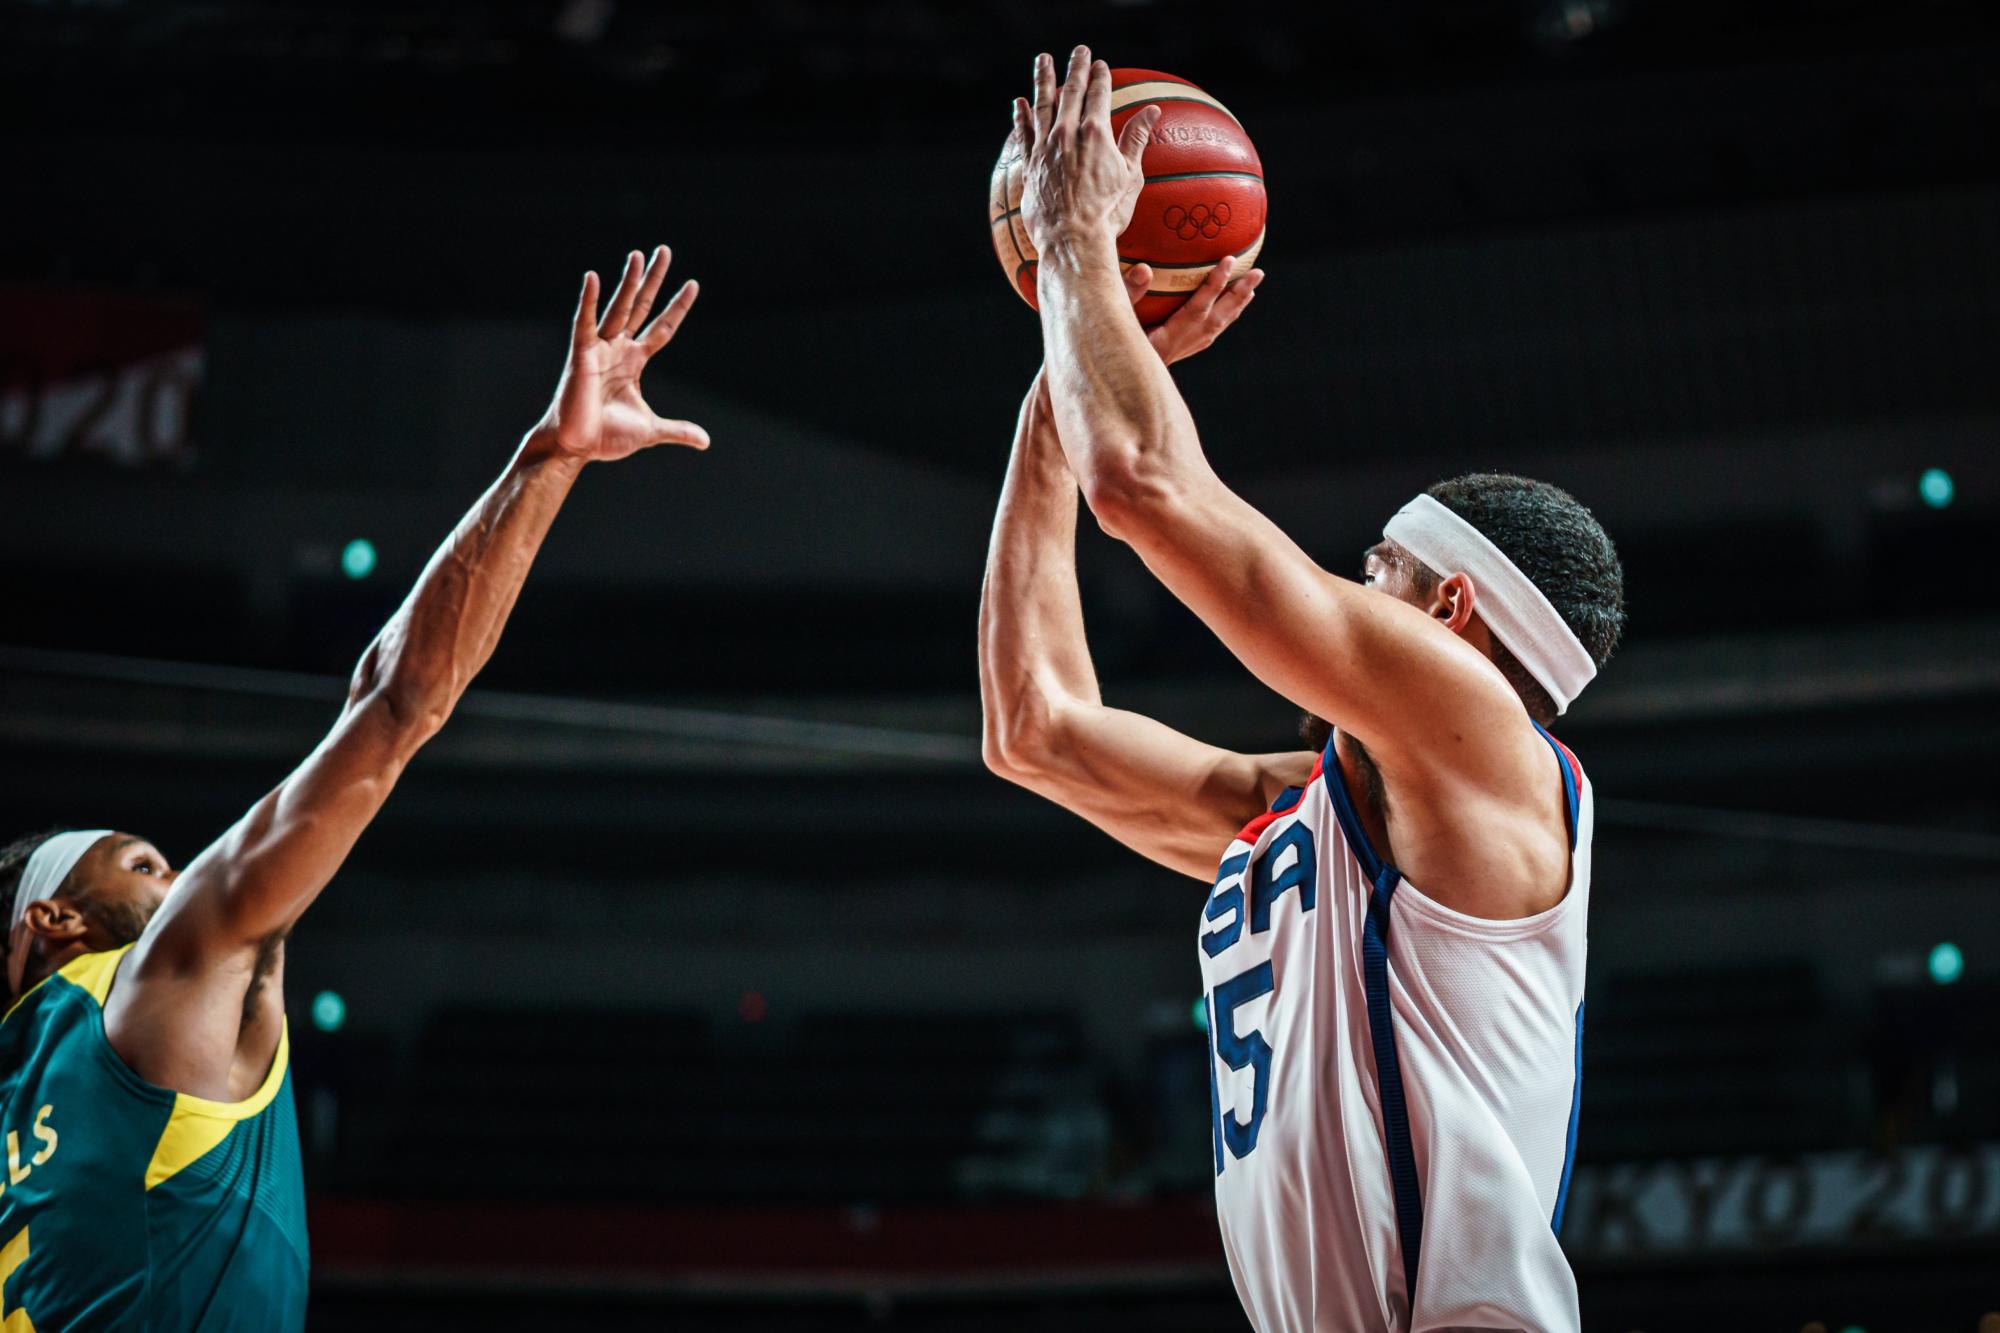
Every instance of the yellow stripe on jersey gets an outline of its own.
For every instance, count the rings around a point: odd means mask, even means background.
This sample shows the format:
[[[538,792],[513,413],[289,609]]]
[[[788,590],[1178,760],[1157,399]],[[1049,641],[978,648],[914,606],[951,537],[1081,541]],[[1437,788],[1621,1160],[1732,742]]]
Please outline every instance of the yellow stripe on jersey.
[[[64,965],[57,974],[90,994],[101,1008],[106,1001],[120,963],[133,946],[127,945],[105,952],[85,954]]]
[[[9,1311],[5,1295],[5,1285],[30,1254],[30,1227],[24,1226],[0,1248],[0,1333],[35,1333],[33,1324],[26,1312],[17,1308]]]
[[[240,1122],[253,1118],[266,1108],[282,1086],[289,1059],[289,1022],[282,1026],[280,1039],[268,1074],[259,1089],[248,1098],[237,1102],[216,1102],[179,1092],[147,1170],[144,1186],[148,1191],[179,1173],[217,1147]]]
[[[26,1002],[28,998],[41,988],[47,981],[46,977],[20,995],[8,1008],[4,1016],[0,1016],[0,1025],[12,1018],[13,1014]]]
[[[155,1148],[145,1176],[145,1187],[149,1190],[179,1173],[219,1145],[236,1125],[259,1114],[269,1105],[282,1085],[289,1061],[289,1023],[281,1027],[280,1039],[270,1068],[260,1087],[249,1098],[235,1102],[219,1102],[176,1091],[170,1117]],[[126,945],[115,950],[81,955],[54,973],[91,996],[100,1008],[105,1004],[119,966],[132,946]],[[8,1017],[45,979],[9,1007]]]
[[[89,993],[101,1008],[106,999],[119,963],[132,946],[127,945],[111,951],[83,954],[72,960],[50,976],[60,976]],[[49,977],[44,977],[14,1001],[0,1022],[10,1019],[26,1000],[48,982]]]

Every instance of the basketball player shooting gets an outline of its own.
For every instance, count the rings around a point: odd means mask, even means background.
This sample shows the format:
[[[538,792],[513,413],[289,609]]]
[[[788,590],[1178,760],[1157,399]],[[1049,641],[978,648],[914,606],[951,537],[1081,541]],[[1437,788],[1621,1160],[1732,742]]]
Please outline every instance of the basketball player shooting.
[[[431,559],[408,598],[359,660],[339,720],[303,763],[182,871],[142,838],[99,828],[39,835],[0,852],[0,909],[10,913],[5,960],[7,1011],[0,1023],[0,1116],[9,1164],[0,1188],[0,1325],[9,1330],[159,1329],[270,1333],[304,1326],[308,1272],[304,1201],[283,999],[284,939],[340,866],[419,748],[438,731],[492,652],[550,524],[583,467],[666,442],[706,449],[702,427],[657,416],[640,393],[641,370],[672,338],[698,294],[689,281],[649,324],[671,257],[662,246],[646,266],[634,251],[600,320],[598,275],[586,275],[556,398],[502,473]]]
[[[1024,405],[990,550],[980,632],[987,757],[994,770],[1080,814],[1146,856],[1210,884],[1195,950],[1206,989],[1216,1205],[1229,1268],[1251,1322],[1264,1333],[1457,1329],[1578,1329],[1577,1289],[1557,1239],[1575,1142],[1592,814],[1591,790],[1573,756],[1546,731],[1612,652],[1623,624],[1622,569],[1593,516],[1562,490],[1518,477],[1479,474],[1437,484],[1390,518],[1356,582],[1328,572],[1216,477],[1157,346],[1139,326],[1115,248],[1141,189],[1140,157],[1158,109],[1143,108],[1113,137],[1110,70],[1078,47],[1060,81],[1050,56],[1037,58],[1033,101],[1016,101],[1015,130],[1028,144],[1022,216],[1036,250],[1046,383]],[[1124,543],[1260,680],[1319,720],[1313,752],[1238,755],[1102,703],[1085,642],[1072,553],[1077,488],[1103,529]],[[1251,297],[1205,289],[1178,318],[1223,326]]]

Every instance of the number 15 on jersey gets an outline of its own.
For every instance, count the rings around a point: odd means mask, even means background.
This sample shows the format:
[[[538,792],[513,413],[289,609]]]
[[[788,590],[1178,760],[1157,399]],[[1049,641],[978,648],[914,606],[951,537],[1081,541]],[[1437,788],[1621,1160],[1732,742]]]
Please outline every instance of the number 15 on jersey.
[[[1267,1109],[1272,1048],[1259,1030],[1239,1031],[1237,1010],[1248,1002],[1270,993],[1273,988],[1272,966],[1267,960],[1220,984],[1208,999],[1208,1027],[1211,1039],[1210,1094],[1216,1174],[1221,1174],[1226,1164],[1225,1153],[1238,1159],[1248,1156],[1256,1147],[1259,1130]],[[1253,1078],[1251,1109],[1247,1121],[1238,1119],[1237,1107],[1221,1105],[1214,1064],[1217,1058],[1233,1071],[1251,1070]]]

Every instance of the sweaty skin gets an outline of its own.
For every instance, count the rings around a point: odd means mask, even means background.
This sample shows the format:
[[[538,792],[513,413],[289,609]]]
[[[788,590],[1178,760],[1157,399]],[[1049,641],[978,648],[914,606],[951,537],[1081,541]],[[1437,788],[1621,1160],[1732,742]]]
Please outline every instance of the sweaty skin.
[[[1144,183],[1139,161],[1158,112],[1145,107],[1112,136],[1110,68],[1078,46],[1059,86],[1051,57],[1036,59],[1034,100],[1015,102],[1015,128],[1029,140],[1021,215],[1041,257],[1037,281],[1051,412],[1059,444],[1099,526],[1134,549],[1151,571],[1267,686],[1342,730],[1338,758],[1353,790],[1369,789],[1359,742],[1379,771],[1383,800],[1368,802],[1362,820],[1384,855],[1447,906],[1483,918],[1520,918],[1550,907],[1568,891],[1568,842],[1560,789],[1523,704],[1491,658],[1491,639],[1477,612],[1478,587],[1463,573],[1444,578],[1427,598],[1409,581],[1361,585],[1323,570],[1277,527],[1223,484],[1208,463],[1189,411],[1129,307],[1115,246]],[[1257,811],[1242,783],[1229,795],[1210,784],[1183,784],[1182,818],[1232,830]],[[1088,816],[1090,798],[1080,783],[1047,789]],[[1210,846],[1207,879],[1226,835]],[[1013,767],[1036,767],[1016,746]]]
[[[20,994],[31,956],[44,975],[80,955],[138,941],[121,965],[104,1013],[107,1037],[119,1055],[142,1079],[210,1100],[239,1101],[259,1086],[274,1059],[282,1025],[283,939],[342,863],[419,748],[444,725],[465,689],[490,656],[550,525],[583,467],[668,442],[705,450],[710,439],[700,426],[655,415],[638,383],[647,361],[671,340],[699,292],[686,282],[654,321],[645,322],[665,279],[671,255],[661,246],[647,265],[635,250],[600,320],[598,276],[586,274],[572,326],[568,358],[554,399],[501,474],[432,557],[406,601],[363,654],[352,676],[343,710],[327,736],[289,776],[178,873],[151,844],[119,834],[100,840],[74,868],[61,895],[31,904],[10,941],[8,992]],[[96,912],[79,911],[79,896],[90,899]]]

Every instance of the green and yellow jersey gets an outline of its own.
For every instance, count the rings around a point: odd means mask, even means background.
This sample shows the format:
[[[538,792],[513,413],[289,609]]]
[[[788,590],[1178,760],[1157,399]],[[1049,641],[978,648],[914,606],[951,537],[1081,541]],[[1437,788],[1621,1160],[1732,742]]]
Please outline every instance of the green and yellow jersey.
[[[154,1086],[137,1077],[112,1049],[104,1029],[103,1004],[127,949],[78,957],[22,997],[0,1021],[0,1129],[7,1161],[0,1179],[0,1333],[120,1330],[281,1333],[303,1328],[308,1270],[302,1167],[288,1066],[289,1034],[282,1034],[269,1074],[254,1095],[237,1103],[214,1102]]]

